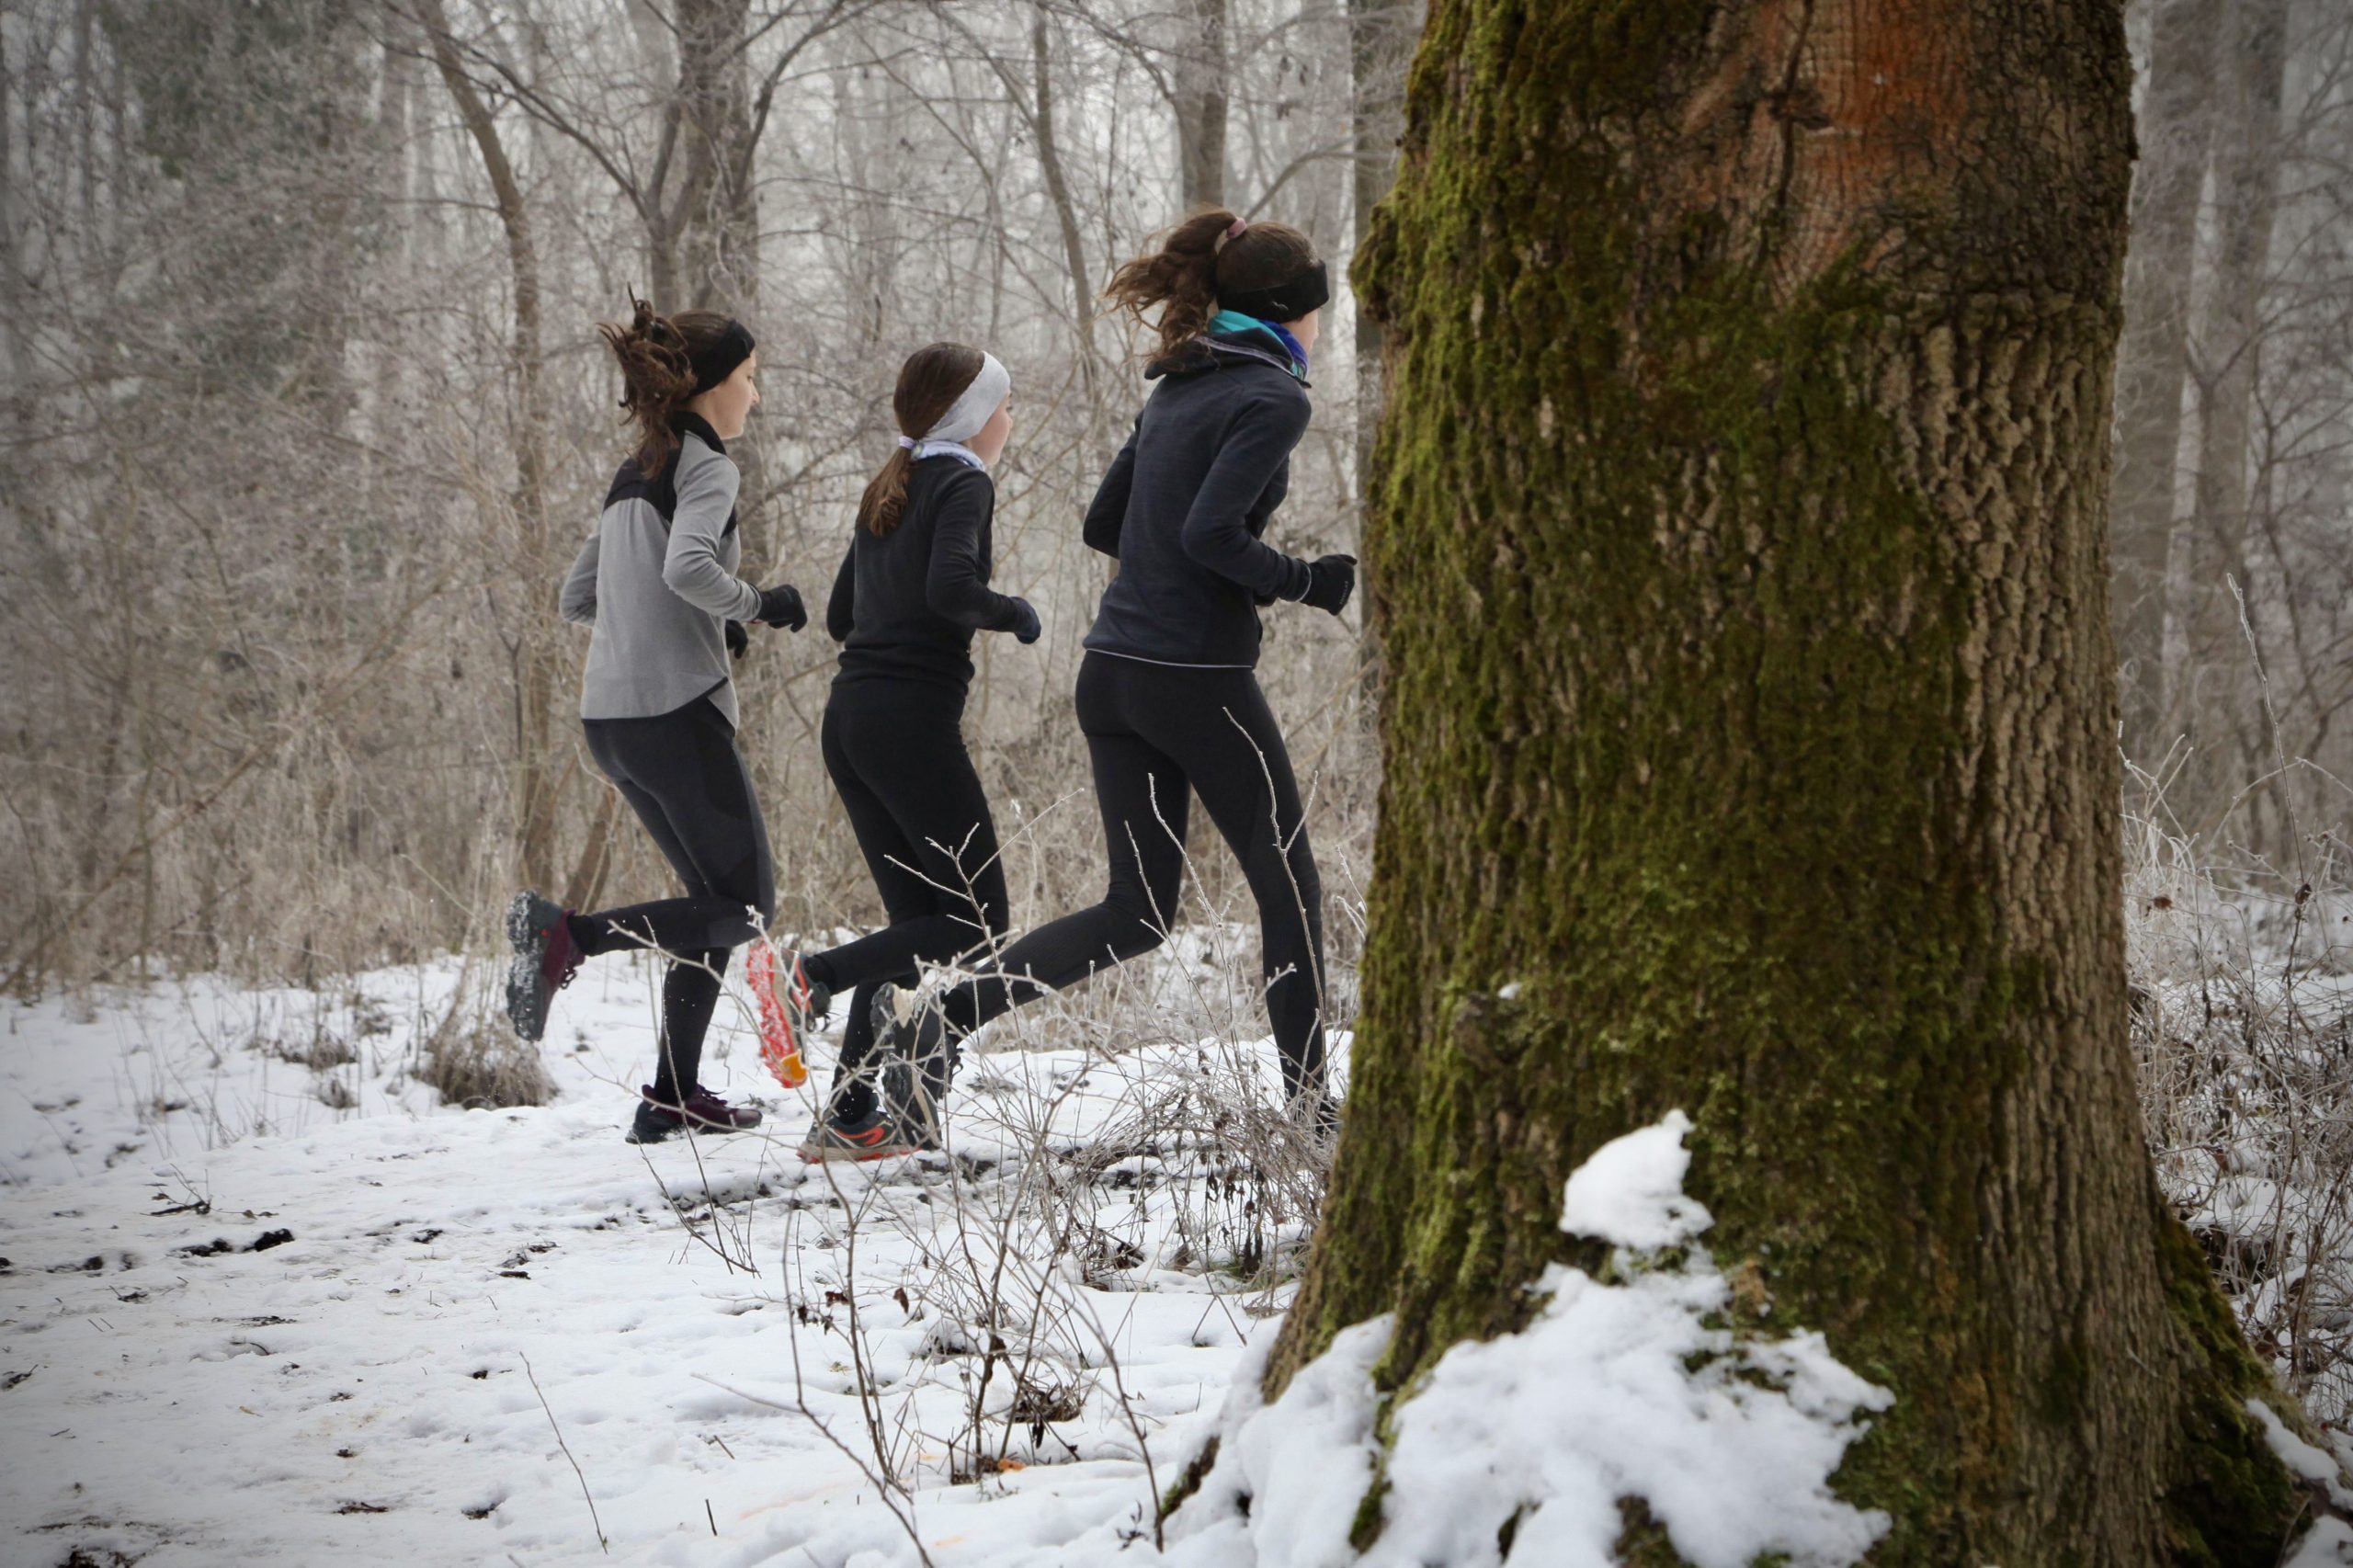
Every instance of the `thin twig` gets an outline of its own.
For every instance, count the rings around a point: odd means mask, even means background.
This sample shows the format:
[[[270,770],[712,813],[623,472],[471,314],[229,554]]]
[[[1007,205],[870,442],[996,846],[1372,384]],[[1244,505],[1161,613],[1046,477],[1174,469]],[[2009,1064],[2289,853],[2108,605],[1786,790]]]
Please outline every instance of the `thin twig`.
[[[602,1528],[585,1473],[565,1440],[549,1403],[537,1380],[527,1355],[518,1351],[529,1379],[550,1421],[563,1452],[574,1470],[592,1517],[592,1522],[602,1551],[609,1555],[609,1543]]]

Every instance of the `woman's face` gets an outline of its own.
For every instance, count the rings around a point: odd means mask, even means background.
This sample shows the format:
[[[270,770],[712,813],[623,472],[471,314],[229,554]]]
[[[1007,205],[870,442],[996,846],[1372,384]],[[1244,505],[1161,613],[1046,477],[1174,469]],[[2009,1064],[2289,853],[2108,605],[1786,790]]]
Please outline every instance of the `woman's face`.
[[[1312,351],[1317,340],[1320,327],[1320,307],[1284,325],[1299,343],[1302,350]]]
[[[761,400],[756,386],[756,349],[741,363],[726,381],[692,399],[687,406],[708,421],[722,439],[734,439],[744,433],[751,411]]]
[[[1000,456],[1012,430],[1009,393],[969,444],[973,451],[985,462],[994,465]]]

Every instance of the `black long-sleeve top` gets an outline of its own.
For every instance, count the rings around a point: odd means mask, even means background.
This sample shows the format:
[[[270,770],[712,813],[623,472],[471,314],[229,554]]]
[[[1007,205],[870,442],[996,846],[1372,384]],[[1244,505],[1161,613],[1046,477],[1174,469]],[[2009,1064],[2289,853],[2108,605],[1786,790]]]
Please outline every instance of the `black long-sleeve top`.
[[[885,536],[858,526],[829,597],[825,628],[843,646],[835,687],[872,680],[913,681],[965,693],[973,673],[969,649],[975,630],[1014,631],[1022,620],[1014,600],[987,587],[992,572],[994,484],[985,472],[953,456],[938,456],[915,463],[899,523]]]
[[[1307,394],[1279,356],[1222,337],[1212,337],[1147,369],[1157,382],[1129,439],[1108,470],[1082,526],[1085,542],[1120,562],[1084,644],[1086,648],[1164,664],[1253,668],[1260,652],[1259,605],[1302,597],[1309,585],[1308,563],[1264,543],[1260,536],[1288,490],[1289,455],[1305,430],[1311,408]]]

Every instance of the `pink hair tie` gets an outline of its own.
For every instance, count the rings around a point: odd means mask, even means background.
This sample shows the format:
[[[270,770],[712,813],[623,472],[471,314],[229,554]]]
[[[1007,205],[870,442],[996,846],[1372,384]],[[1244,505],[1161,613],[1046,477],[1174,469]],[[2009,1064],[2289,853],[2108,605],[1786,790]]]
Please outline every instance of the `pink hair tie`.
[[[1230,240],[1240,236],[1248,226],[1248,220],[1244,216],[1237,215],[1225,232],[1225,237]]]
[[[903,434],[896,437],[897,445],[902,449],[912,450],[917,444],[915,439]]]

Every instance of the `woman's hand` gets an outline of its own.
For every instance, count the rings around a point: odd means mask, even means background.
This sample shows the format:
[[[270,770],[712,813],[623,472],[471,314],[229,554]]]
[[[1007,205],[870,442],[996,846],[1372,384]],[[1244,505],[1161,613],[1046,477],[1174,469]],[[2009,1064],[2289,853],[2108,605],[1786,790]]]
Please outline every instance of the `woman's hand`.
[[[743,622],[733,619],[724,621],[724,637],[726,648],[732,658],[740,660],[746,655],[749,644],[748,633]]]
[[[790,585],[779,585],[761,590],[759,610],[755,619],[770,627],[797,632],[807,626],[808,617],[800,594]]]
[[[1356,582],[1357,562],[1354,556],[1341,552],[1322,556],[1310,564],[1310,584],[1299,601],[1337,616],[1342,612],[1352,596]]]
[[[1035,643],[1042,634],[1042,622],[1037,610],[1026,598],[1016,596],[1011,597],[1011,602],[1017,609],[1020,619],[1011,630],[1018,642],[1025,645]]]

